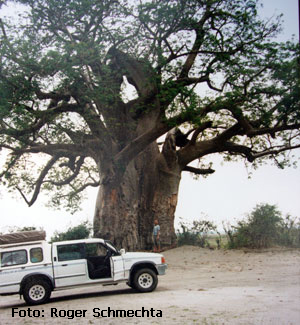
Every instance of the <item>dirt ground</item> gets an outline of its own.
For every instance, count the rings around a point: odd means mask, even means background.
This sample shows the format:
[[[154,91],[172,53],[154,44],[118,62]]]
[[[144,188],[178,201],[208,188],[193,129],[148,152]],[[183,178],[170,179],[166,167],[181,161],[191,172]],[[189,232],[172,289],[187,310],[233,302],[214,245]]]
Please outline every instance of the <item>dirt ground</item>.
[[[270,324],[275,325],[300,324],[300,250],[285,250],[276,248],[263,251],[239,251],[209,250],[195,247],[185,246],[164,252],[168,265],[167,275],[159,277],[158,287],[154,292],[145,294],[137,293],[122,283],[116,286],[98,287],[90,287],[54,292],[49,303],[44,305],[28,308],[18,296],[6,296],[0,297],[0,324],[69,324],[75,321],[81,324],[245,324]],[[112,311],[109,317],[100,317],[100,310],[105,310],[103,316],[108,316],[108,307],[112,310],[131,310],[137,314],[127,314],[132,317],[113,317]],[[142,315],[142,307],[149,312],[144,311],[144,317],[135,317]],[[13,307],[17,314],[12,317]],[[35,315],[40,317],[29,317],[30,313]],[[83,317],[82,310],[87,310]],[[27,317],[21,317],[26,313]]]

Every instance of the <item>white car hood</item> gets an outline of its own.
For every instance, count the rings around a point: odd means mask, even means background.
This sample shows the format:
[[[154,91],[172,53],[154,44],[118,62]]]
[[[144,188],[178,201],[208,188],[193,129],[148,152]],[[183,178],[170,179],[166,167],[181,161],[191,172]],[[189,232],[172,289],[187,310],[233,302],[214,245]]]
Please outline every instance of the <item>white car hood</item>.
[[[157,253],[138,252],[137,252],[128,252],[122,255],[122,256],[125,260],[130,259],[158,259],[162,257],[162,255]]]

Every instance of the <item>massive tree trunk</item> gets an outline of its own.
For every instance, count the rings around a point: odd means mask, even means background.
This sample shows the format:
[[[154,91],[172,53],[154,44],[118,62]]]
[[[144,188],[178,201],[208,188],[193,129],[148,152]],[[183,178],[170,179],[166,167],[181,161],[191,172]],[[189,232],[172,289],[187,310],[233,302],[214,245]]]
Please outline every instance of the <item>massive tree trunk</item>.
[[[121,247],[131,250],[142,249],[152,249],[152,235],[153,221],[157,218],[161,227],[161,243],[162,247],[171,247],[176,243],[176,239],[174,227],[174,218],[177,201],[181,171],[177,162],[174,142],[172,136],[169,136],[165,142],[164,147],[161,151],[156,143],[153,143],[144,150],[138,157],[131,161],[121,179],[104,183],[100,186],[96,205],[94,221],[95,236],[111,240],[120,248]],[[106,175],[100,175],[103,180]]]

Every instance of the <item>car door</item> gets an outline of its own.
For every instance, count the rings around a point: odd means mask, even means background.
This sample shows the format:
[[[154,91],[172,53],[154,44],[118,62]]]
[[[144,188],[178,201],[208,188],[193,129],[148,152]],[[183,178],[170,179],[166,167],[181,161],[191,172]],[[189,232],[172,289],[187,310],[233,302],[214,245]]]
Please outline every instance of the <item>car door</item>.
[[[120,253],[113,245],[110,241],[106,241],[105,243],[107,248],[110,252],[110,257],[111,255],[110,261],[112,273],[112,277],[114,281],[116,281],[121,280],[125,278],[125,268],[123,256]]]
[[[74,285],[83,284],[87,282],[87,269],[86,264],[84,244],[82,243],[66,244],[62,244],[58,243],[53,243],[53,267],[54,271],[55,283],[56,287],[72,286]]]
[[[116,281],[124,279],[125,275],[124,268],[124,263],[122,255],[117,255],[119,256],[112,256],[111,259],[111,266],[113,273],[113,280]]]
[[[107,246],[102,243],[104,242],[94,242],[90,243],[86,243],[86,256],[88,268],[88,275],[90,280],[95,281],[99,281],[104,282],[112,278],[112,268],[110,260],[111,253]]]

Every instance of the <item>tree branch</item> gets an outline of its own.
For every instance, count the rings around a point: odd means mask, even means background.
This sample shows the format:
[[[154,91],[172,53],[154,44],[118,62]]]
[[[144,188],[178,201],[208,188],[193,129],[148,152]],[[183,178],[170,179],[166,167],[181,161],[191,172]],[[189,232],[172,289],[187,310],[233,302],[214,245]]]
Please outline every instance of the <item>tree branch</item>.
[[[40,192],[41,187],[43,183],[44,178],[45,178],[49,171],[53,166],[60,158],[61,156],[56,155],[50,159],[44,168],[41,172],[39,177],[38,178],[35,183],[35,189],[33,194],[31,200],[28,200],[21,190],[18,186],[16,187],[25,201],[29,207],[33,205],[37,198]]]
[[[189,72],[195,61],[197,56],[197,52],[198,52],[202,44],[205,34],[203,27],[208,18],[212,15],[210,11],[211,7],[210,3],[207,3],[207,6],[203,16],[199,22],[198,23],[195,29],[196,33],[196,38],[194,42],[193,47],[189,54],[188,55],[186,60],[182,67],[181,71],[179,75],[179,80],[188,76]]]
[[[215,170],[210,168],[206,169],[202,169],[196,168],[189,166],[187,166],[183,168],[183,171],[187,171],[197,175],[204,175],[211,174],[215,172]]]
[[[79,188],[75,190],[75,191],[71,193],[71,196],[74,196],[79,193],[83,191],[88,187],[90,186],[92,187],[96,187],[100,186],[100,182],[99,181],[97,182],[90,182],[86,183]]]
[[[288,125],[284,125],[273,127],[264,128],[258,129],[253,129],[247,134],[249,137],[253,137],[265,134],[270,134],[272,135],[276,133],[277,132],[289,130],[295,130],[300,128],[300,123],[295,123],[297,124]]]
[[[217,144],[218,143],[220,144],[225,142],[232,138],[233,136],[238,135],[241,133],[241,125],[238,123],[235,124],[227,129],[223,132],[214,138],[215,139],[211,140]]]
[[[21,154],[17,154],[19,155],[14,155],[16,156],[12,158],[12,161],[10,161],[7,167],[0,175],[0,179],[6,174],[9,172],[9,171],[19,159],[21,156]],[[2,147],[5,147],[0,144],[0,151]],[[12,148],[7,148],[6,146],[7,149],[12,150]]]
[[[230,142],[226,142],[223,147],[223,151],[228,151],[232,153],[236,153],[244,155],[247,159],[248,161],[252,163],[256,159],[266,156],[273,155],[277,155],[282,152],[300,148],[300,144],[298,145],[290,146],[286,146],[281,148],[277,148],[271,147],[267,149],[260,152],[252,151],[252,149],[246,146],[240,145],[235,144]]]
[[[289,146],[282,148],[277,149],[273,148],[268,149],[264,151],[253,154],[253,158],[255,159],[270,155],[277,155],[282,152],[300,148],[300,143],[299,145]]]
[[[87,146],[83,146],[78,144],[44,144],[46,145],[40,144],[32,144],[31,147],[23,148],[17,148],[13,149],[13,154],[34,153],[40,153],[40,152],[52,155],[67,155],[67,156],[71,153],[78,153],[78,155],[82,155],[85,152],[87,152]]]
[[[44,111],[31,111],[31,113],[35,116],[39,116],[39,120],[33,124],[21,130],[19,130],[11,128],[1,128],[0,133],[1,134],[11,136],[17,139],[21,137],[26,135],[30,135],[33,133],[37,132],[39,130],[53,118],[61,113],[66,112],[73,112],[77,110],[78,106],[77,104],[71,104],[63,103],[59,105],[51,108]]]
[[[195,144],[197,139],[198,135],[206,129],[212,126],[212,122],[210,121],[208,121],[204,123],[197,128],[193,134],[190,142],[188,143],[192,145]]]
[[[157,138],[165,133],[171,129],[173,128],[170,124],[169,126],[165,123],[158,123],[155,127],[148,131],[143,134],[132,141],[122,150],[116,155],[115,160],[117,162],[119,162],[126,165],[127,164],[138,154],[142,151],[151,143],[157,139]]]
[[[38,99],[42,100],[45,99],[52,99],[58,101],[64,100],[65,101],[69,101],[70,99],[70,95],[71,95],[67,90],[64,92],[56,92],[58,91],[53,92],[49,92],[47,93],[42,91],[38,88],[36,88],[35,91],[36,94]]]
[[[59,182],[55,182],[50,180],[49,181],[45,181],[44,183],[48,182],[52,184],[52,185],[59,186],[67,185],[68,184],[78,176],[81,168],[84,162],[85,157],[80,157],[76,164],[76,167],[72,175],[67,178],[64,180]],[[71,167],[67,165],[71,169],[72,169]],[[73,159],[75,159],[74,157]]]

